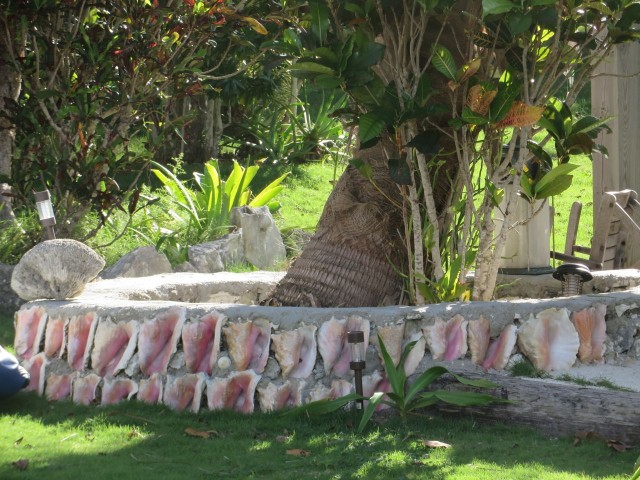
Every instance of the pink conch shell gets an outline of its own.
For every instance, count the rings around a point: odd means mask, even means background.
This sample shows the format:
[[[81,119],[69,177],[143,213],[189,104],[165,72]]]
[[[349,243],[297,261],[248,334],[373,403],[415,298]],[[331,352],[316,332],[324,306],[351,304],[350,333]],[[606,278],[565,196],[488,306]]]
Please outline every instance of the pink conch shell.
[[[317,349],[315,334],[317,327],[314,325],[306,325],[294,330],[286,331],[272,335],[273,348],[275,352],[275,356],[280,366],[283,378],[291,377],[299,379],[308,377],[312,372],[316,361]]]
[[[219,351],[221,329],[226,320],[226,316],[214,311],[202,317],[199,321],[193,321],[184,325],[182,331],[182,342],[185,361],[187,370],[192,373],[204,372],[209,376],[212,372],[213,366],[216,362]]]
[[[66,399],[70,397],[72,388],[72,383],[78,372],[74,372],[70,374],[55,375],[57,374],[49,374],[46,380],[45,397],[50,401],[57,401]]]
[[[567,309],[548,309],[541,312],[535,317],[531,316],[520,328],[517,342],[521,351],[532,363],[536,368],[546,371],[568,369],[574,364],[579,347],[579,339],[578,334],[570,320]]]
[[[451,361],[463,357],[467,351],[467,322],[461,315],[457,314],[445,323],[440,318],[436,318],[434,325],[423,327],[423,332],[434,360],[440,360]]]
[[[207,390],[208,406],[209,410],[229,409],[244,413],[252,413],[254,409],[254,397],[257,384],[261,377],[251,370],[241,372],[237,372],[227,378],[216,378],[207,382]]]
[[[102,379],[97,375],[92,373],[82,377],[76,377],[72,385],[73,396],[72,397],[75,404],[89,405],[96,400],[97,387]]]
[[[139,387],[137,395],[137,399],[149,404],[156,404],[162,402],[163,392],[163,385],[162,376],[156,372],[149,379],[140,379]]]
[[[363,331],[364,335],[364,350],[368,348],[370,328],[370,322],[358,316],[352,316],[347,319],[339,320],[332,318],[321,325],[318,332],[318,343],[319,351],[323,360],[325,373],[327,375],[333,372],[336,376],[343,376],[350,371],[349,363],[350,361],[350,348],[347,341],[347,331]]]
[[[486,354],[484,361],[482,362],[482,366],[485,371],[491,368],[498,370],[501,370],[505,368],[508,362],[512,352],[516,344],[517,334],[517,327],[512,324],[506,326],[497,338],[491,342]]]
[[[27,360],[39,352],[40,344],[47,320],[47,313],[42,307],[32,307],[31,308],[19,310],[16,314],[15,327],[16,332],[14,342],[14,348],[16,355],[19,359]]]
[[[96,329],[94,337],[94,344],[91,356],[91,361],[92,369],[101,376],[112,376],[116,374],[121,370],[125,369],[128,363],[135,351],[139,330],[139,325],[137,321],[133,320],[126,322],[114,323],[108,319],[103,319],[99,323]]]
[[[571,320],[578,333],[580,344],[578,352],[578,357],[582,363],[588,363],[602,360],[605,347],[604,343],[606,339],[606,325],[605,321],[606,311],[606,305],[602,304],[595,304],[591,307],[575,312],[571,316]]]
[[[250,369],[257,373],[262,373],[266,365],[268,359],[270,342],[271,323],[267,320],[263,319],[256,320],[243,323],[231,323],[223,329],[227,343],[230,355],[233,361],[235,369],[240,371]]]
[[[350,382],[342,379],[332,380],[331,387],[328,387],[319,383],[309,392],[308,402],[311,402],[321,400],[331,400],[348,394],[352,392],[354,388]]]
[[[104,379],[104,383],[102,388],[101,405],[110,405],[118,403],[125,399],[129,400],[138,392],[138,386],[136,382],[127,378],[113,378],[111,379]]]
[[[73,370],[84,370],[88,363],[93,340],[94,332],[98,323],[98,318],[94,311],[86,314],[75,316],[70,319],[68,328],[67,351],[67,361]]]
[[[44,395],[45,379],[46,378],[45,369],[48,361],[43,351],[40,353],[33,356],[25,362],[24,367],[30,374],[30,380],[29,384],[26,388],[27,391],[35,391],[40,395]]]
[[[340,379],[332,380],[330,394],[330,398],[333,399],[343,396],[353,392],[355,387],[350,382]]]
[[[400,360],[403,348],[404,328],[404,323],[398,324],[382,326],[377,329],[377,335],[383,342],[385,347],[395,366],[397,366]],[[378,347],[378,352],[381,362],[384,362],[381,351]]]
[[[385,376],[381,372],[376,370],[370,374],[363,377],[363,395],[368,398],[377,392],[386,392],[390,390],[390,386]]]
[[[277,385],[271,382],[265,387],[257,389],[259,397],[260,410],[266,412],[280,410],[286,408],[299,406],[301,403],[302,393],[305,383],[304,381],[287,381],[281,385]]]
[[[205,376],[203,373],[189,374],[175,378],[168,376],[163,398],[163,403],[173,409],[180,411],[187,409],[195,413],[199,411],[202,398],[203,389],[205,381]]]
[[[144,375],[149,376],[155,373],[160,373],[165,374],[172,355],[176,351],[186,313],[185,308],[177,308],[173,307],[158,315],[155,319],[145,321],[140,328],[138,340],[138,352],[140,369]]]
[[[370,397],[377,392],[387,392],[391,391],[391,387],[387,378],[380,371],[375,371],[371,374],[363,377],[363,396]],[[391,408],[387,405],[382,403],[376,407],[376,411]],[[369,402],[365,401],[365,405]]]
[[[410,337],[405,343],[406,344],[413,342],[416,342],[404,361],[404,369],[405,375],[409,376],[414,373],[425,354],[426,348],[426,340],[422,333],[418,332]],[[404,350],[405,345],[403,345]]]
[[[45,334],[44,351],[48,358],[53,358],[55,357],[60,358],[65,354],[66,333],[66,329],[69,322],[68,318],[54,318],[56,319],[49,318],[46,327]]]
[[[490,322],[486,317],[482,316],[476,320],[470,320],[468,324],[468,344],[471,355],[471,359],[474,364],[480,365],[484,362],[490,342]]]

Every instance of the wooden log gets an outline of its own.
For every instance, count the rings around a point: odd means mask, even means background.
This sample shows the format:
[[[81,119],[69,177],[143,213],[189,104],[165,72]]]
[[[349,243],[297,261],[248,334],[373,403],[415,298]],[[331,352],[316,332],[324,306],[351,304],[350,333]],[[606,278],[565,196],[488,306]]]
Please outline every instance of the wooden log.
[[[488,393],[511,402],[478,407],[457,407],[445,404],[434,407],[440,412],[470,415],[477,419],[505,422],[532,427],[541,433],[552,436],[569,436],[587,433],[594,433],[604,439],[618,441],[628,445],[640,445],[640,392],[621,391],[545,379],[518,377],[480,373],[454,372],[470,379],[484,378],[499,386],[494,389],[477,389],[464,386],[457,382],[451,376],[444,377],[434,384],[438,388],[456,391],[473,391]]]

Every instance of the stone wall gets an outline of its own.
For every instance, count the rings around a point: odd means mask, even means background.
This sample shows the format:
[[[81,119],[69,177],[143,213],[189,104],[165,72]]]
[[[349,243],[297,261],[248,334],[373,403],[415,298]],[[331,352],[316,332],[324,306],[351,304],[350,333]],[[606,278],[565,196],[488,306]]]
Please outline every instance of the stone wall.
[[[223,278],[200,274],[182,274],[90,283],[81,297],[68,301],[35,301],[27,303],[16,314],[15,350],[23,365],[32,372],[31,388],[53,400],[70,398],[79,403],[107,404],[129,399],[165,404],[177,410],[191,410],[229,408],[245,412],[280,409],[314,400],[342,395],[353,390],[346,331],[363,330],[366,344],[365,395],[387,388],[377,346],[379,335],[394,359],[398,359],[403,346],[410,341],[418,342],[404,366],[409,374],[418,373],[435,363],[463,365],[478,372],[504,372],[509,363],[525,357],[541,370],[566,370],[576,365],[604,363],[614,365],[640,357],[640,289],[563,298],[438,304],[424,307],[341,308],[330,309],[251,306],[260,301],[281,273],[251,273],[252,282],[243,274],[224,274]],[[232,304],[235,298],[246,304]]]

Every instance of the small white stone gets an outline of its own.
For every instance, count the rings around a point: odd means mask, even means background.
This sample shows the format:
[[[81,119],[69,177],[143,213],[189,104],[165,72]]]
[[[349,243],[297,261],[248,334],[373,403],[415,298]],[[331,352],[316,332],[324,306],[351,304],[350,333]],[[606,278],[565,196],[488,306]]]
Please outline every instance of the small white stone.
[[[223,356],[218,359],[217,364],[218,368],[222,370],[226,370],[230,368],[231,364],[231,360],[227,356]]]

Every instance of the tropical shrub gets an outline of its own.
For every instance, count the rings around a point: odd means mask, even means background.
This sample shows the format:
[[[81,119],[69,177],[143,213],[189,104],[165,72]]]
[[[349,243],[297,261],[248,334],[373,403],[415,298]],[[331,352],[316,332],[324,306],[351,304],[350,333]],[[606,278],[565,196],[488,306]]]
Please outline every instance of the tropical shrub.
[[[408,291],[412,302],[420,304],[429,300],[423,293],[426,278],[438,285],[448,274],[457,273],[458,282],[445,281],[444,295],[456,290],[453,286],[465,283],[469,269],[475,269],[472,299],[489,300],[493,295],[500,259],[512,221],[511,217],[497,227],[492,217],[501,197],[506,201],[505,213],[512,215],[518,192],[515,188],[506,196],[507,185],[534,185],[521,180],[536,153],[522,147],[539,131],[547,131],[555,142],[560,164],[524,194],[531,198],[545,198],[564,188],[571,179],[564,155],[578,146],[593,149],[587,140],[599,125],[599,120],[578,120],[563,132],[555,128],[557,104],[570,106],[595,69],[620,42],[637,41],[640,35],[636,26],[640,16],[637,1],[627,0],[606,3],[578,2],[487,0],[480,2],[460,0],[406,1],[400,10],[390,1],[340,2],[313,0],[307,13],[305,28],[291,33],[303,47],[302,58],[292,65],[292,73],[330,91],[338,89],[349,94],[349,106],[340,112],[347,123],[358,124],[360,143],[370,147],[384,137],[392,141],[396,149],[389,153],[389,174],[397,183],[403,199],[408,265]],[[457,269],[446,256],[464,259]]]
[[[189,108],[190,98],[214,91],[216,80],[242,74],[251,65],[269,56],[259,52],[256,43],[269,37],[269,31],[258,19],[262,14],[271,12],[270,7],[255,5],[232,7],[216,1],[193,0],[183,2],[120,0],[105,3],[85,2],[60,2],[56,0],[27,0],[7,3],[0,10],[0,63],[10,65],[0,82],[18,82],[13,88],[20,93],[16,104],[1,112],[16,128],[16,151],[13,161],[0,157],[0,164],[12,163],[11,175],[1,168],[0,181],[12,185],[17,205],[32,205],[30,191],[49,188],[54,198],[59,227],[72,231],[75,222],[93,209],[103,222],[116,210],[135,212],[140,197],[139,182],[151,159],[171,158],[163,155],[184,139],[184,128],[197,110]],[[135,150],[131,147],[137,141],[145,147]]]
[[[213,159],[205,163],[203,172],[194,172],[192,182],[180,178],[176,171],[180,171],[180,159],[177,159],[174,171],[157,162],[152,162],[154,167],[152,171],[162,184],[171,206],[170,213],[178,223],[178,227],[171,231],[157,229],[159,236],[155,243],[157,249],[165,251],[174,263],[186,260],[186,247],[219,237],[229,230],[231,209],[246,205],[253,207],[268,206],[272,212],[279,208],[279,203],[273,199],[283,190],[282,181],[287,177],[288,173],[279,176],[254,196],[249,186],[259,170],[258,164],[244,167],[233,161],[233,168],[226,180],[222,179],[218,162]]]

